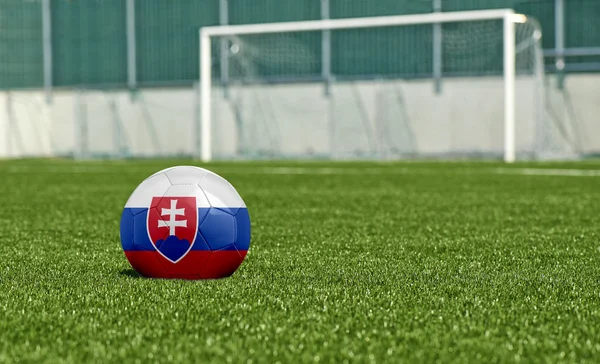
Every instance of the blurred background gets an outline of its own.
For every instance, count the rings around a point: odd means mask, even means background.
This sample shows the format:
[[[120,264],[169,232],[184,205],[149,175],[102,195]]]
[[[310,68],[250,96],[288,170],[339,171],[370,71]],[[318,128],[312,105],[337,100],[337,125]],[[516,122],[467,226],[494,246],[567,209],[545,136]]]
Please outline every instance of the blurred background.
[[[199,28],[206,26],[367,17],[508,8],[529,16],[527,23],[516,25],[517,81],[516,93],[517,151],[518,159],[579,159],[600,155],[600,0],[21,0],[0,1],[0,157],[57,156],[83,159],[122,158],[198,157],[200,148],[199,53]],[[216,37],[212,39],[212,149],[216,159],[324,158],[328,159],[469,158],[498,159],[503,154],[503,29],[501,20],[372,28]]]

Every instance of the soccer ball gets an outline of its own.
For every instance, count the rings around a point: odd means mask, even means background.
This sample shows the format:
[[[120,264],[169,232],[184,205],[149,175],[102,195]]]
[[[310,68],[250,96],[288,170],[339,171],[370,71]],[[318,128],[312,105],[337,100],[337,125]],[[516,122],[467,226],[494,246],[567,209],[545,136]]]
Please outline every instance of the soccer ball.
[[[128,200],[122,214],[120,228],[120,236],[123,249],[130,264],[141,276],[157,278],[206,279],[227,277],[233,274],[245,258],[250,245],[250,223],[248,211],[242,199],[234,188],[227,180],[208,170],[191,166],[177,166],[160,171],[147,178],[136,188]]]

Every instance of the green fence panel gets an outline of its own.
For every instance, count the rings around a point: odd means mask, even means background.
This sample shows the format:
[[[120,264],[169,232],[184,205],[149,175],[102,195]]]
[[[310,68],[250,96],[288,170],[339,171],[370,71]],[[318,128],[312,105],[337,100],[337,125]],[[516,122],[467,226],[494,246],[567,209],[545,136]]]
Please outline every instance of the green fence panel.
[[[0,88],[5,89],[11,88],[40,87],[43,83],[43,58],[42,35],[42,23],[41,0],[34,1],[12,0],[1,0],[0,5]]]
[[[565,24],[567,24],[567,31],[565,35],[565,47],[600,47],[600,1],[596,0],[570,0],[565,2],[565,11],[566,15]],[[592,57],[569,57],[567,62],[574,63],[586,63],[593,62],[600,63],[600,57],[596,56]]]
[[[321,7],[321,0],[245,0],[229,0],[229,4],[228,11],[230,24],[248,24],[272,22],[298,21],[307,20],[315,20],[320,19],[321,15],[320,9]]]
[[[370,77],[401,76],[408,76],[415,77],[432,74],[432,25],[419,25],[417,26],[410,26],[368,29],[353,29],[336,31],[332,33],[332,73],[341,78],[346,78],[366,76]]]
[[[565,22],[568,26],[565,42],[567,47],[600,47],[600,1],[596,0],[571,0],[566,1],[565,8],[566,17]]]
[[[83,1],[53,0],[51,12],[52,16],[52,30],[54,85],[59,86],[90,85],[125,85],[127,78],[125,0],[93,0]]]
[[[140,85],[154,85],[188,83],[199,79],[199,27],[219,24],[219,0],[206,0],[202,1],[194,0],[137,0],[135,14],[136,19],[137,61],[137,75]]]
[[[394,15],[403,15],[424,13],[428,13],[432,11],[432,1],[426,0],[349,0],[330,0],[331,18],[341,18],[364,17]]]

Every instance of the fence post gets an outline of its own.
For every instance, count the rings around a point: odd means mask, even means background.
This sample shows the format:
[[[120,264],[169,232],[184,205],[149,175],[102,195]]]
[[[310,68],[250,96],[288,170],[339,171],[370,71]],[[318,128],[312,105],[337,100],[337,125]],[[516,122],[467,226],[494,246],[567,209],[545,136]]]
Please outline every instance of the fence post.
[[[127,73],[128,79],[127,83],[130,90],[136,89],[137,85],[137,72],[136,49],[135,17],[135,0],[126,0],[126,18],[127,40]]]
[[[440,94],[442,90],[442,25],[439,23],[435,23],[433,26],[433,73],[435,92],[436,94]],[[442,12],[442,0],[433,0],[433,12]]]
[[[331,91],[331,84],[332,80],[331,69],[331,30],[323,30],[322,33],[322,58],[321,62],[322,68],[322,77],[324,81],[325,85],[325,95],[329,96]],[[330,0],[321,0],[321,19],[330,19]]]
[[[52,55],[51,10],[51,0],[43,0],[41,4],[42,6],[42,28],[43,32],[42,36],[43,42],[43,78],[44,90],[47,103],[52,103],[53,74],[52,76]]]
[[[229,94],[228,90],[229,80],[229,40],[225,37],[220,37],[220,79],[224,97],[228,98]],[[229,4],[228,0],[219,0],[219,24],[223,26],[229,24],[229,15],[228,8]]]
[[[7,158],[13,157],[12,138],[13,129],[12,106],[12,95],[10,90],[6,90],[6,102],[5,106],[6,110],[6,146]]]
[[[557,53],[556,61],[555,65],[556,65],[558,85],[559,90],[564,88],[564,82],[565,74],[564,72],[566,64],[564,55],[565,43],[565,28],[564,23],[565,17],[564,0],[555,0],[555,49]]]

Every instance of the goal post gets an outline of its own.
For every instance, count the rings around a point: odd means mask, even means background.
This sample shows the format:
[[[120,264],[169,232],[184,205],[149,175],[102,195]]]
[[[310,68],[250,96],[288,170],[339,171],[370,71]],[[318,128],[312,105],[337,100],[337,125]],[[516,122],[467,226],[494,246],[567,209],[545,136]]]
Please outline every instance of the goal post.
[[[497,10],[488,10],[430,13],[424,14],[358,18],[336,19],[242,25],[209,26],[201,28],[199,32],[200,68],[199,112],[200,134],[197,147],[199,156],[202,161],[207,162],[213,159],[213,131],[214,124],[212,108],[213,99],[213,59],[211,42],[216,38],[281,33],[297,32],[311,32],[373,28],[409,26],[464,22],[474,22],[492,20],[501,21],[503,25],[502,37],[503,41],[502,69],[503,89],[503,147],[502,156],[504,161],[509,163],[514,162],[516,158],[515,128],[516,122],[515,111],[516,66],[515,23],[525,22],[526,17],[515,13],[512,9],[501,9]]]

